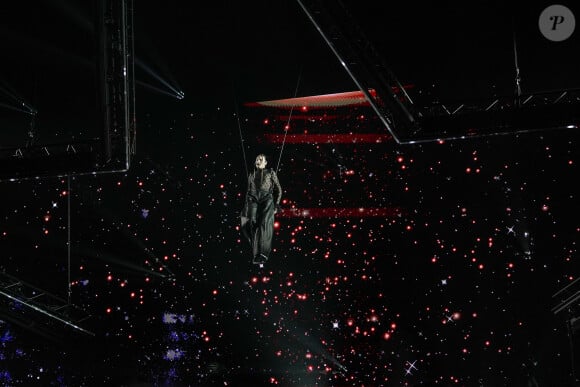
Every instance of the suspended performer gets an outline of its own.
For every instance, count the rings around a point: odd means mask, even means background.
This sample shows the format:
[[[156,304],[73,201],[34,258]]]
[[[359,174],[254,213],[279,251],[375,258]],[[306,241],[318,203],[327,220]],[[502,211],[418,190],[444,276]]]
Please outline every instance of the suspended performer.
[[[253,263],[261,264],[266,262],[272,249],[272,242],[274,230],[274,215],[278,212],[282,193],[282,189],[275,171],[272,169],[266,169],[267,161],[265,154],[258,154],[255,160],[255,168],[248,178],[248,186],[245,203],[244,207],[241,214],[241,226],[242,232],[252,247],[253,257]]]

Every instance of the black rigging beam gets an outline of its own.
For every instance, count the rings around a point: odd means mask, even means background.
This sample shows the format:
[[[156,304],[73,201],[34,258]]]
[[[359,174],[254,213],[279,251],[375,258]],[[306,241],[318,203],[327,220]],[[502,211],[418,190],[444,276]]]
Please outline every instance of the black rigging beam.
[[[580,124],[580,94],[577,90],[569,89],[524,95],[496,97],[492,100],[468,101],[453,102],[453,108],[449,107],[452,102],[413,101],[392,72],[384,62],[384,55],[376,50],[372,43],[365,35],[345,4],[340,0],[296,0],[309,20],[313,24],[372,107],[388,131],[399,144],[408,144],[522,133],[541,131],[552,131],[561,129],[576,130]],[[372,96],[371,89],[376,90],[376,95]]]
[[[80,308],[74,306],[63,299],[31,285],[11,275],[4,273],[0,273],[0,319],[6,320],[27,329],[53,340],[62,341],[72,332],[80,333],[83,335],[94,336],[94,333],[81,326],[92,316]]]
[[[29,141],[21,147],[0,149],[0,180],[16,180],[56,176],[120,172],[126,172],[130,167],[131,159],[136,151],[136,132],[134,60],[133,13],[133,0],[93,0],[96,7],[94,21],[96,26],[93,44],[95,77],[97,86],[95,96],[96,113],[94,117],[86,117],[87,122],[98,122],[98,132],[91,138],[78,141],[73,137],[60,143],[45,144],[38,141]],[[87,90],[94,90],[94,84],[85,85]]]
[[[133,66],[134,62],[133,43],[133,0],[99,0],[98,58],[99,88],[103,148],[101,153],[102,159],[98,168],[113,171],[129,170],[131,157],[135,150],[136,129],[135,124],[134,89],[134,79]]]
[[[363,32],[349,12],[346,6],[339,0],[332,1],[318,0],[296,0],[330,48],[359,89],[364,95],[387,129],[397,142],[402,142],[418,129],[417,124],[418,114],[410,97]],[[377,95],[370,93],[374,89]]]

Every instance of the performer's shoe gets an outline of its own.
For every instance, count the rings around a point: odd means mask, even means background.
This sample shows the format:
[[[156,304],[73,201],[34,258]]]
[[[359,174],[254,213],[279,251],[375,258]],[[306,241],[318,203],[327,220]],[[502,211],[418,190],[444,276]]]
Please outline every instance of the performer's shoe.
[[[269,258],[265,255],[263,254],[259,254],[254,257],[253,262],[255,264],[261,264],[265,263],[268,259]]]

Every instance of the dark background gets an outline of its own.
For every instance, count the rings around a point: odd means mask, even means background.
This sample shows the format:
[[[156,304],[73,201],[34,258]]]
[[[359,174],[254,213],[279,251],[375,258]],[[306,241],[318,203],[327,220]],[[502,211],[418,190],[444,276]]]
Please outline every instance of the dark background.
[[[571,385],[571,350],[564,315],[552,315],[553,294],[575,279],[578,271],[577,132],[565,131],[405,146],[394,143],[306,143],[281,146],[264,141],[264,134],[283,134],[287,112],[244,107],[247,102],[357,90],[354,84],[294,1],[219,2],[204,3],[168,2],[135,4],[135,54],[141,64],[136,65],[137,152],[127,173],[74,177],[54,178],[1,183],[3,205],[0,217],[0,266],[5,272],[66,299],[69,269],[73,302],[93,316],[83,324],[95,337],[49,325],[67,339],[41,336],[37,330],[2,319],[0,377],[5,385],[263,385],[306,386],[455,385],[468,386]],[[513,94],[515,87],[513,37],[515,32],[524,93],[578,87],[578,32],[559,44],[546,40],[537,29],[537,16],[549,3],[525,4],[477,2],[377,4],[347,1],[354,16],[403,84],[414,84],[413,93],[448,101]],[[0,118],[2,149],[24,144],[31,116],[13,109],[21,99],[38,109],[38,143],[96,136],[92,8],[82,1],[44,0],[2,5],[0,79],[4,88]],[[238,228],[246,181],[245,155],[249,168],[257,152],[265,152],[279,171],[286,208],[399,208],[398,215],[383,217],[277,217],[274,254],[263,268],[254,265]],[[309,132],[339,134],[385,131],[369,109],[328,110],[339,118],[325,121],[313,110],[293,125]],[[70,269],[67,258],[68,230],[72,246]],[[172,96],[172,88],[186,93],[182,101]],[[173,279],[158,276],[171,271]],[[565,4],[578,15],[574,4]]]

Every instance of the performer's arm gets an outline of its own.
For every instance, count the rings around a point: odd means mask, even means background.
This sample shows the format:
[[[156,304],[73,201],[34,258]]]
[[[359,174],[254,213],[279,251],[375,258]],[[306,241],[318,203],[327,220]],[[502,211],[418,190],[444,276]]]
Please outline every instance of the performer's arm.
[[[275,171],[272,170],[272,179],[274,186],[274,201],[276,205],[280,205],[279,204],[281,200],[282,193],[282,189]]]
[[[253,175],[251,172],[248,177],[247,190],[247,195],[253,191],[255,191],[255,189],[253,190],[254,187],[253,186],[254,182]]]
[[[250,199],[250,195],[252,191],[252,186],[253,182],[252,175],[250,172],[250,174],[248,177],[246,194],[245,195],[245,201],[246,205],[247,205]]]

